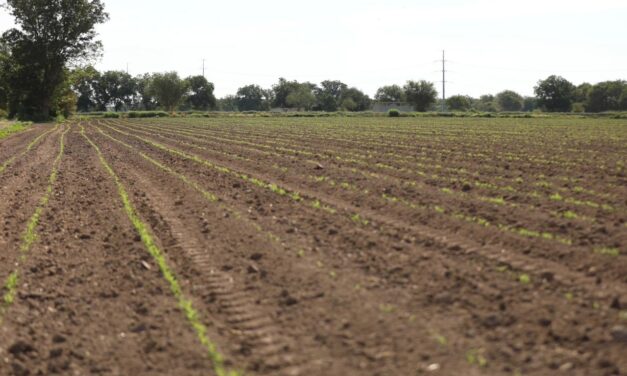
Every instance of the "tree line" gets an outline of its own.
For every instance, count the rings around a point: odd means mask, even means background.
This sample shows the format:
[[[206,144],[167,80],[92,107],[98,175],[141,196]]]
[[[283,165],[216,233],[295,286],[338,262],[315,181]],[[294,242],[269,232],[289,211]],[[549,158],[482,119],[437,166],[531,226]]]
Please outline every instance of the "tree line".
[[[433,83],[426,81],[407,81],[404,86],[390,85],[379,88],[373,99],[357,88],[336,80],[325,80],[318,84],[281,79],[269,89],[254,84],[243,86],[234,94],[217,100],[214,94],[214,85],[202,76],[181,77],[175,72],[157,73],[132,76],[122,71],[100,72],[88,64],[102,53],[102,43],[96,40],[95,25],[106,22],[108,17],[101,0],[7,0],[4,6],[15,19],[17,26],[4,32],[0,38],[0,114],[30,120],[45,120],[58,115],[67,116],[74,112],[140,110],[182,110],[265,111],[275,108],[309,111],[365,111],[371,109],[374,102],[391,102],[411,105],[415,111],[438,111],[442,104]],[[534,89],[535,97],[524,97],[509,89],[495,95],[483,95],[478,98],[456,95],[446,99],[445,107],[450,111],[517,111],[584,112],[627,111],[627,82],[623,80],[601,82],[594,85],[587,83],[576,86],[562,77],[552,76],[538,82]]]

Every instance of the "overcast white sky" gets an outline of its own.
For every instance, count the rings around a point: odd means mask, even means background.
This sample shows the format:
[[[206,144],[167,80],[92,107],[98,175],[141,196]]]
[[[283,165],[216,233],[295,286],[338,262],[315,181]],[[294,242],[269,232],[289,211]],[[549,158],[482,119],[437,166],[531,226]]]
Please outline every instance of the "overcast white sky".
[[[264,1],[246,0],[216,1],[196,0],[104,0],[111,20],[98,28],[105,47],[103,59],[96,64],[100,70],[125,70],[128,62],[130,74],[176,70],[183,76],[202,73],[202,58],[206,58],[206,77],[215,83],[217,96],[235,93],[238,87],[254,82],[268,88],[281,77],[317,83],[325,79],[338,79],[373,95],[378,87],[388,84],[402,84],[409,79],[441,80],[441,63],[436,62],[445,48],[449,60],[447,94],[464,94],[476,96],[511,89],[530,96],[536,81],[551,74],[559,74],[575,83],[627,78],[627,0],[384,0],[268,0]],[[5,11],[0,11],[0,31],[10,27],[11,20]]]

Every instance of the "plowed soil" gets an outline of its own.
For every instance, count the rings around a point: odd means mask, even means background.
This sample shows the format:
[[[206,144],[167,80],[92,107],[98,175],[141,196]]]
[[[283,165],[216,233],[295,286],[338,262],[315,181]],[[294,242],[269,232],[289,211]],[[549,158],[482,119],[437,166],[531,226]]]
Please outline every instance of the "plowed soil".
[[[623,120],[567,119],[467,119],[287,118],[219,117],[195,119],[98,119],[54,125],[38,125],[0,141],[0,279],[0,375],[224,375],[228,373],[254,375],[627,375],[627,123]]]

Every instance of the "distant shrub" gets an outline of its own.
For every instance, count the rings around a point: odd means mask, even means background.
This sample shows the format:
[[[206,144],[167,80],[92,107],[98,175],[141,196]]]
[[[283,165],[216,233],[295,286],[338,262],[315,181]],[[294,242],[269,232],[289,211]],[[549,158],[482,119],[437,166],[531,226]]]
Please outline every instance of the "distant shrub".
[[[0,119],[6,119],[8,116],[8,112],[2,109],[0,109]]]
[[[400,111],[397,109],[390,109],[388,112],[388,116],[391,117],[400,117],[401,115]]]
[[[167,112],[161,111],[132,111],[128,113],[128,117],[131,118],[147,118],[162,117],[166,117],[170,116]]]
[[[577,102],[572,104],[572,112],[577,113],[583,113],[586,111],[585,106],[583,103]]]
[[[120,114],[119,113],[111,112],[107,112],[103,114],[103,118],[120,118]]]

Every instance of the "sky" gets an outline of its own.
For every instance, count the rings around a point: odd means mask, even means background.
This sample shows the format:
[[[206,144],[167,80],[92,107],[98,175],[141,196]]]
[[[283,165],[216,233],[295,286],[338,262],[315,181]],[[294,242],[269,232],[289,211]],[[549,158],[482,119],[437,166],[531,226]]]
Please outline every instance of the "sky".
[[[128,70],[133,75],[149,72],[178,71],[181,76],[201,74],[205,58],[205,76],[216,85],[216,96],[234,94],[240,86],[254,83],[269,88],[281,78],[318,83],[327,79],[340,80],[373,96],[382,85],[403,84],[408,80],[426,80],[436,83],[441,96],[442,50],[446,50],[447,96],[457,94],[476,96],[496,93],[508,89],[530,96],[537,81],[553,74],[561,75],[575,84],[627,78],[627,0],[412,0],[289,0],[241,0],[219,1],[195,0],[103,0],[111,20],[97,28],[104,47],[103,57],[94,65],[102,70]],[[6,11],[0,9],[0,32],[12,26],[12,21]]]

